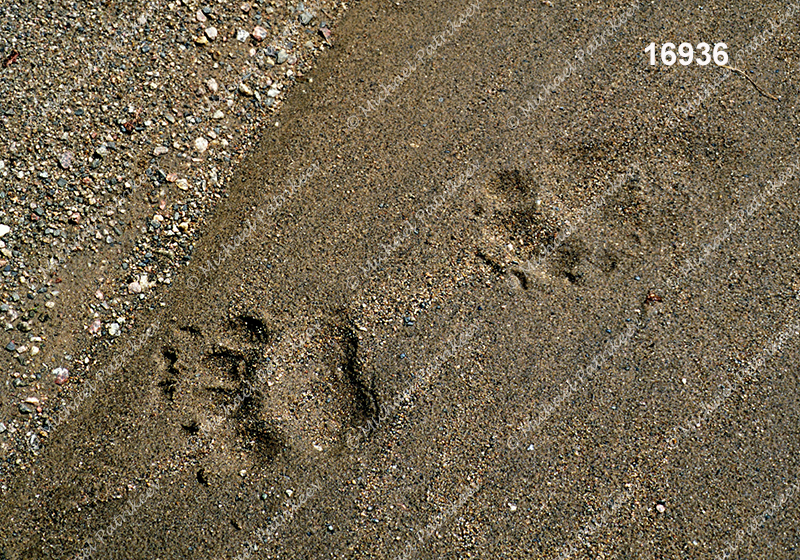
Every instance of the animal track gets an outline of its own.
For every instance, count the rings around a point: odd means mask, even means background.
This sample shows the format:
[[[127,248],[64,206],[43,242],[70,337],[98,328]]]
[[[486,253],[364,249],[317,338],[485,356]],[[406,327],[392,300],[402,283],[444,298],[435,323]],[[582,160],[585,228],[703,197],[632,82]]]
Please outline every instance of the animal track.
[[[287,447],[332,444],[339,440],[347,427],[375,415],[378,408],[373,378],[366,374],[357,330],[344,311],[339,310],[320,320],[310,330],[287,319],[282,320],[256,313],[235,313],[219,323],[214,336],[195,327],[181,326],[170,335],[175,340],[163,348],[159,357],[161,375],[157,383],[164,403],[176,412],[180,433],[199,442],[192,453],[203,449],[207,451],[193,455],[201,462],[203,485],[218,475],[237,472],[245,465],[268,463]]]
[[[563,279],[571,285],[581,286],[588,285],[601,274],[613,273],[620,261],[614,252],[601,246],[588,246],[578,234],[564,235],[559,240],[554,234],[558,229],[553,220],[540,211],[540,197],[544,198],[531,173],[515,170],[497,172],[494,180],[487,183],[485,195],[478,205],[476,216],[484,216],[483,236],[481,245],[475,255],[497,275],[510,275],[524,291],[536,284],[548,284]]]

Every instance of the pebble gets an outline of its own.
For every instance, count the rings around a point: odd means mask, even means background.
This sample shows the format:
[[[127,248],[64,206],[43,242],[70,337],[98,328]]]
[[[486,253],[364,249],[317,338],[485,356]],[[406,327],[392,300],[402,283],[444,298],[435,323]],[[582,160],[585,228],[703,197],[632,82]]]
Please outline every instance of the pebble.
[[[20,403],[18,407],[20,412],[20,413],[27,414],[32,414],[35,410],[28,405],[24,403]]]
[[[100,319],[95,319],[89,327],[88,329],[91,335],[92,334],[96,334],[100,332],[102,325],[102,323]]]
[[[110,336],[115,337],[119,335],[120,333],[120,326],[117,322],[113,322],[108,325],[108,333]]]
[[[36,355],[40,352],[40,348],[37,346],[32,346],[30,352],[31,356],[35,356]]]
[[[248,40],[250,36],[249,32],[243,29],[238,29],[236,35],[236,39],[240,42],[244,43]]]
[[[261,41],[265,39],[268,35],[268,31],[264,28],[260,26],[256,26],[253,30],[252,35],[257,41]]]
[[[666,509],[664,505],[660,503],[656,505],[656,508],[659,513],[664,513]]]
[[[138,294],[142,292],[142,287],[138,281],[132,281],[128,286],[128,291],[132,294]]]
[[[5,347],[7,351],[12,352],[13,352],[16,350],[16,346],[14,342],[12,341],[13,342],[9,342],[6,347]]]
[[[286,51],[283,49],[279,49],[276,56],[276,61],[278,64],[282,64],[288,59],[288,55]]]
[[[203,10],[198,9],[196,12],[195,16],[197,21],[201,23],[203,23],[207,21],[207,19],[205,15],[202,11]]]
[[[177,186],[180,190],[187,191],[189,187],[187,179],[183,178],[184,179],[177,179],[175,182]]]
[[[224,113],[220,110],[216,110],[212,116],[212,118],[218,120],[224,118]]]
[[[7,428],[4,423],[0,422],[0,433],[3,433],[7,431]]]
[[[206,83],[207,88],[213,93],[217,93],[218,92],[219,86],[217,82],[214,78],[209,78]]]
[[[213,41],[218,36],[218,32],[216,28],[212,26],[209,27],[205,29],[205,34],[208,39]]]
[[[73,154],[70,152],[64,152],[59,159],[59,164],[63,169],[67,169],[71,166]]]
[[[69,381],[69,370],[66,368],[60,368],[60,367],[53,370],[53,374],[56,376],[55,381],[56,385],[62,385],[68,381]]]
[[[250,97],[252,97],[254,93],[252,89],[246,84],[244,82],[240,83],[238,87],[238,91],[243,95]]]
[[[194,143],[195,148],[201,153],[205,152],[208,147],[208,140],[201,136],[196,139]]]
[[[154,150],[153,152],[154,156],[159,156],[168,153],[169,150],[168,147],[162,146],[157,146]]]
[[[2,237],[9,233],[11,229],[8,225],[2,224],[0,224],[0,237]]]
[[[303,12],[300,16],[300,20],[303,25],[308,25],[311,21],[313,19],[314,15],[308,12]]]

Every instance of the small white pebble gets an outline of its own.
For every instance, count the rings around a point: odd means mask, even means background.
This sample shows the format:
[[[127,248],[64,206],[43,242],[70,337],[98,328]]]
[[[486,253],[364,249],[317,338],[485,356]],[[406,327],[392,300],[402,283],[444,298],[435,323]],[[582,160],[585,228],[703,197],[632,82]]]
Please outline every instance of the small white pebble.
[[[196,149],[201,153],[203,153],[208,147],[208,142],[205,138],[201,136],[196,139],[194,143]]]

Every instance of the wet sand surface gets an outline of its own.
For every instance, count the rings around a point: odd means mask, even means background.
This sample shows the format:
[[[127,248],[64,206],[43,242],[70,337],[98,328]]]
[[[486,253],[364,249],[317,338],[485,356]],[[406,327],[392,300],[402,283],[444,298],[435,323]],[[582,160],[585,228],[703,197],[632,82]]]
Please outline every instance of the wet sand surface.
[[[249,157],[245,159],[165,304],[129,335],[142,343],[83,405],[51,435],[34,465],[11,481],[0,509],[0,551],[11,558],[179,558],[412,558],[716,558],[724,553],[755,558],[794,558],[798,550],[798,291],[797,10],[755,49],[738,53],[793,8],[777,3],[562,5],[554,2],[392,3],[367,1],[354,5],[341,20],[337,44],[293,90]],[[715,65],[649,65],[645,46],[667,42],[726,42],[731,62],[777,101],[759,92],[748,80]],[[683,110],[706,90],[711,92],[698,106]]]

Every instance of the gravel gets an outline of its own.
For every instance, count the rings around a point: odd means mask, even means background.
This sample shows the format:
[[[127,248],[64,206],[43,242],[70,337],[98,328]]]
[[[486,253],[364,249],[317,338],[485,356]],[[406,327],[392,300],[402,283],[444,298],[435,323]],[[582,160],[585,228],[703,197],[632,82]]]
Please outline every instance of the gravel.
[[[42,414],[21,401],[25,395],[14,392],[0,404],[0,419],[5,422],[0,441],[0,484],[9,475],[7,466],[33,453],[20,434],[49,427],[48,419],[82,382],[93,375],[93,355],[136,326],[138,308],[159,306],[178,271],[190,261],[198,233],[225,192],[232,170],[251,148],[259,130],[273,125],[287,91],[311,69],[316,58],[331,45],[316,24],[303,26],[306,5],[219,1],[205,5],[177,0],[170,2],[140,2],[135,6],[16,3],[0,7],[0,59],[11,61],[0,70],[0,325],[4,330],[4,370],[9,379],[33,384],[42,402]],[[325,13],[326,21],[337,21],[345,7],[334,0],[315,3],[313,13]],[[62,331],[82,332],[84,336],[56,344]],[[82,350],[65,361],[66,345],[79,346]],[[39,383],[45,373],[49,383]]]

